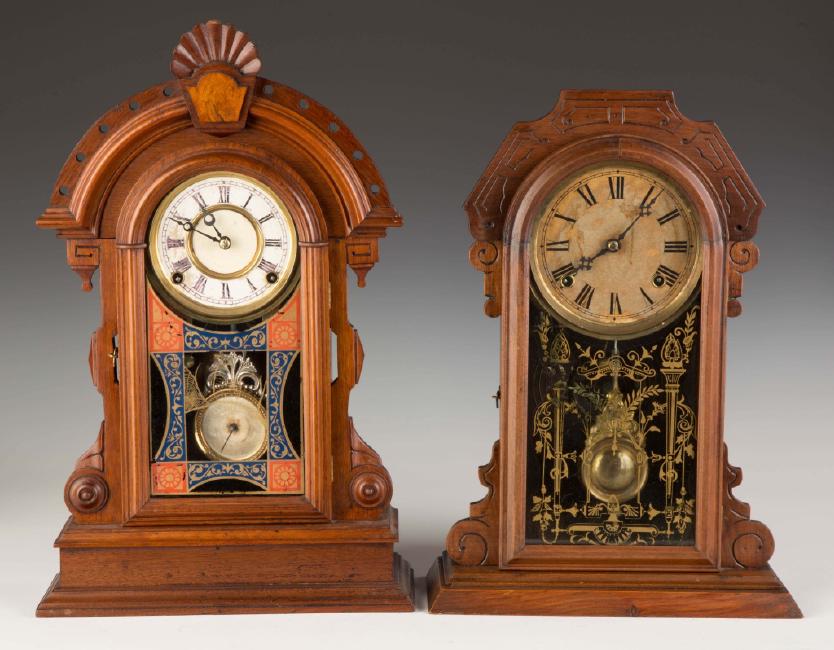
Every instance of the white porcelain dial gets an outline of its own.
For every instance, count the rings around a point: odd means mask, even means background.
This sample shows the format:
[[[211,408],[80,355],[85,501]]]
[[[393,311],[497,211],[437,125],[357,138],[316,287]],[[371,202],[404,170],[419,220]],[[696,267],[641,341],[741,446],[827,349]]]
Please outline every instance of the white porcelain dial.
[[[149,240],[153,270],[167,294],[185,308],[211,320],[225,321],[256,313],[280,295],[292,279],[297,253],[297,237],[291,217],[281,200],[265,185],[249,177],[228,172],[218,172],[197,176],[175,188],[161,203],[153,218]]]

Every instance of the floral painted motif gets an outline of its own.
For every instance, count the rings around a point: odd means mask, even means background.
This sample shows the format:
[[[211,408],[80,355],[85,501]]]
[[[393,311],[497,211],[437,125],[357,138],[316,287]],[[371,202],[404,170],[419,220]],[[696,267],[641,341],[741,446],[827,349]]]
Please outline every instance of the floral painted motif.
[[[297,292],[287,303],[284,308],[269,321],[268,328],[269,350],[299,350],[301,345],[300,336],[300,298]]]
[[[292,493],[297,493],[302,491],[302,465],[300,460],[269,461],[269,490],[273,492]]]
[[[232,350],[266,350],[266,326],[262,325],[242,332],[216,332],[199,328],[186,324],[184,328],[185,332],[185,350],[190,352]]]
[[[188,489],[192,490],[196,487],[210,481],[226,478],[233,478],[245,480],[265,488],[267,487],[266,463],[262,461],[228,462],[222,461],[214,461],[210,462],[188,462]]]
[[[183,350],[183,321],[174,315],[162,302],[150,287],[148,287],[147,296],[149,331],[149,337],[148,344],[150,352],[174,352]]]
[[[300,353],[293,351],[278,351],[269,353],[268,364],[269,391],[268,396],[269,440],[269,459],[297,458],[297,454],[288,439],[283,419],[283,390],[286,377],[289,369]]]
[[[186,464],[181,462],[175,463],[152,463],[152,494],[176,494],[185,493],[187,489],[186,482]]]

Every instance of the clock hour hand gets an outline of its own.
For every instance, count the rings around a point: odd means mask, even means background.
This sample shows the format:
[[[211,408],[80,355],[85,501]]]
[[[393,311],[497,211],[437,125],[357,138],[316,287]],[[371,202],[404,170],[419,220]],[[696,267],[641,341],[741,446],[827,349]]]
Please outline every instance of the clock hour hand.
[[[221,243],[222,241],[221,237],[216,237],[209,234],[194,227],[192,223],[186,220],[182,220],[174,218],[173,220],[177,223],[181,225],[186,232],[194,232],[202,235],[216,242]]]
[[[202,217],[203,222],[213,228],[215,232],[217,237],[222,239],[224,236],[217,227],[216,223],[216,219],[215,215],[211,212],[206,212]]]

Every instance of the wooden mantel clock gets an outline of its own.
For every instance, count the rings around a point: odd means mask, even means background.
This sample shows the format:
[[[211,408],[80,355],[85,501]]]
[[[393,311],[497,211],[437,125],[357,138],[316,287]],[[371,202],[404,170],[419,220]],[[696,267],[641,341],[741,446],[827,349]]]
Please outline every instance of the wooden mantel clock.
[[[722,436],[726,318],[739,315],[742,274],[756,264],[759,252],[752,242],[763,201],[715,123],[692,121],[680,113],[670,91],[565,91],[549,116],[513,127],[465,204],[472,234],[471,263],[485,274],[486,314],[501,317],[500,439],[479,476],[490,492],[447,534],[446,549],[429,574],[429,609],[439,613],[766,617],[799,617],[799,608],[767,563],[775,547],[770,533],[731,492],[741,481],[741,471],[729,464]]]
[[[95,443],[80,459],[66,485],[65,500],[72,515],[57,538],[61,570],[36,610],[39,616],[310,611],[412,611],[412,570],[392,549],[398,535],[391,480],[378,455],[360,438],[348,414],[348,398],[362,371],[363,347],[347,316],[347,266],[356,272],[360,286],[378,258],[378,239],[402,224],[373,162],[345,124],[323,106],[292,89],[257,76],[261,66],[254,43],[232,26],[209,20],[183,35],[172,56],[172,79],[129,98],[98,120],[75,147],[61,172],[50,205],[36,224],[66,240],[68,261],[90,291],[93,272],[99,268],[103,320],[92,336],[89,358],[93,381],[104,399],[104,420]]]

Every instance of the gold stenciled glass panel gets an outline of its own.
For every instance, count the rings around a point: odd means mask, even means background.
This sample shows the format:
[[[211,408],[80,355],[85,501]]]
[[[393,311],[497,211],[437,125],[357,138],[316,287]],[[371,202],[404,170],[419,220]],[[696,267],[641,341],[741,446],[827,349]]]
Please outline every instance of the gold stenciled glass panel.
[[[622,341],[593,338],[564,324],[546,307],[535,292],[531,290],[530,309],[526,539],[528,544],[636,544],[679,545],[694,544],[698,375],[699,292],[669,325],[643,336]]]

